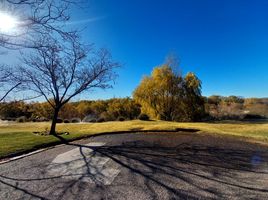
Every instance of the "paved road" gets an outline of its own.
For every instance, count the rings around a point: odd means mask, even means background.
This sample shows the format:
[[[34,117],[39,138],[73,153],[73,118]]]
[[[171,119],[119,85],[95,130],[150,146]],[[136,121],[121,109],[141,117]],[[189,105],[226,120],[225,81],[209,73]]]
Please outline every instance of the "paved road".
[[[268,199],[268,149],[255,144],[250,144],[233,139],[192,133],[154,133],[150,134],[123,134],[100,136],[67,144],[14,161],[0,165],[0,200],[13,199],[88,199],[92,200],[97,199],[202,199]]]

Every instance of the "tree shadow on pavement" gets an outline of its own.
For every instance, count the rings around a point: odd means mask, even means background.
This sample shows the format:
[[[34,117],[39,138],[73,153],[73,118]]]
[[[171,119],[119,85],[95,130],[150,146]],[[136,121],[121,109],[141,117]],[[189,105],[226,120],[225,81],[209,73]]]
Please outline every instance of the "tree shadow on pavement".
[[[223,199],[230,198],[253,199],[255,198],[262,199],[268,198],[268,166],[267,168],[268,155],[265,151],[243,150],[188,143],[182,143],[174,147],[165,146],[161,144],[137,140],[123,143],[115,146],[90,146],[65,142],[68,145],[79,148],[80,156],[83,160],[82,171],[76,168],[77,174],[61,174],[58,176],[48,176],[45,172],[41,177],[33,178],[13,178],[2,175],[0,177],[0,183],[20,191],[26,195],[34,198],[45,199],[64,199],[68,198],[72,199],[78,196],[82,199],[136,199],[132,195],[137,191],[141,193],[141,197],[148,199]],[[100,181],[99,176],[104,176],[98,167],[92,164],[94,156],[108,158],[121,169],[122,176],[119,175],[111,185],[106,186]],[[33,182],[37,184],[41,181],[45,181],[48,185],[35,191],[19,186],[19,183]],[[50,185],[57,185],[56,189],[50,190]],[[68,169],[72,163],[64,162]],[[93,150],[90,154],[85,153],[87,149]],[[92,195],[83,198],[79,195],[85,195],[85,190],[87,195]],[[83,181],[86,178],[90,178],[90,183]]]

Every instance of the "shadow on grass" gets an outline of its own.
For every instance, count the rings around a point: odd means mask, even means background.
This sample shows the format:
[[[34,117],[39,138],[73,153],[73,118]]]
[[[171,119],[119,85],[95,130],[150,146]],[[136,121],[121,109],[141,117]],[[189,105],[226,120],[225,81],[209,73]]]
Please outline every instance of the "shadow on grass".
[[[264,184],[268,177],[268,171],[262,166],[267,166],[268,156],[266,152],[247,150],[231,149],[227,148],[223,149],[215,146],[199,145],[188,143],[182,143],[174,147],[163,146],[163,145],[146,141],[131,141],[113,146],[90,146],[70,143],[60,136],[56,136],[65,144],[79,149],[80,155],[77,159],[83,163],[77,170],[77,174],[60,174],[57,176],[50,176],[45,172],[40,177],[30,178],[20,178],[10,177],[3,175],[0,176],[0,183],[6,187],[12,188],[13,192],[20,191],[25,199],[29,197],[43,199],[65,199],[85,198],[88,194],[91,199],[132,199],[133,197],[124,195],[126,191],[136,190],[148,199],[162,199],[165,193],[165,199],[220,199],[234,197],[242,199],[253,198],[264,199],[268,197],[268,185]],[[121,183],[117,185],[105,186],[97,176],[104,176],[100,168],[93,164],[94,155],[108,159],[122,170],[124,168],[124,174],[117,179],[123,179]],[[61,164],[68,168],[72,163],[66,161]],[[84,178],[90,178],[91,184],[83,182]],[[31,189],[26,189],[32,184],[36,185]],[[86,153],[88,150],[92,151],[90,155]],[[41,168],[46,168],[46,166],[37,166]]]

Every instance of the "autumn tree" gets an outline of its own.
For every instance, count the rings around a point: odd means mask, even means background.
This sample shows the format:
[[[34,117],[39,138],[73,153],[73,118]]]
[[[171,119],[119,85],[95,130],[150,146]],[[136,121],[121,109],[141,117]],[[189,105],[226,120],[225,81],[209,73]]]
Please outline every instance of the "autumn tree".
[[[14,119],[23,116],[29,117],[29,106],[24,103],[25,102],[19,101],[11,101],[13,102],[6,103],[6,102],[1,104],[0,115],[3,119],[13,118]]]
[[[204,99],[201,94],[201,82],[198,78],[194,73],[190,72],[184,77],[184,90],[185,96],[183,109],[183,113],[184,115],[180,118],[189,121],[196,121],[201,120],[205,113],[204,100]]]
[[[80,44],[78,40],[71,40],[59,41],[47,39],[45,47],[38,48],[23,58],[24,65],[20,66],[18,78],[21,82],[25,90],[29,90],[38,95],[42,95],[54,110],[53,115],[50,134],[55,134],[57,118],[59,113],[63,106],[67,103],[74,97],[86,91],[91,91],[97,88],[105,89],[111,87],[111,82],[115,77],[114,69],[119,65],[112,60],[110,53],[105,48],[95,52],[92,47],[89,49]]]
[[[238,103],[243,104],[245,100],[244,99],[243,97],[235,96],[234,95],[224,98],[224,101],[227,103]]]
[[[59,117],[62,119],[70,119],[79,117],[79,113],[73,103],[66,103],[61,109],[59,113]]]
[[[78,102],[76,105],[76,109],[78,113],[80,118],[82,119],[88,115],[93,113],[93,109],[91,107],[91,103],[90,101],[86,101],[85,100]]]
[[[45,121],[51,119],[52,119],[53,115],[53,109],[49,103],[47,102],[34,102],[36,103],[31,103],[32,113],[31,120],[36,121]]]
[[[175,73],[173,69],[167,64],[155,68],[152,73],[151,76],[147,76],[143,78],[139,86],[134,90],[133,96],[136,101],[142,105],[142,112],[149,114],[153,118],[157,118],[162,120],[175,121],[188,121],[197,120],[196,116],[198,112],[203,112],[204,103],[201,96],[201,83],[193,73],[187,74],[185,78],[181,74]]]
[[[140,113],[140,105],[139,105],[132,99],[128,97],[129,98],[116,98],[109,100],[108,106],[107,108],[107,112],[111,117],[112,118],[116,120],[117,119],[120,117],[124,117],[122,118],[133,120],[131,119],[136,119]]]
[[[235,96],[231,96],[227,97],[216,95],[212,95],[207,98],[206,109],[210,116],[215,119],[239,119],[243,118],[244,112],[244,104],[245,100],[243,97]]]
[[[220,104],[221,101],[223,101],[223,97],[218,95],[211,95],[213,96],[209,96],[207,99],[207,101],[210,105],[211,104],[217,105]]]

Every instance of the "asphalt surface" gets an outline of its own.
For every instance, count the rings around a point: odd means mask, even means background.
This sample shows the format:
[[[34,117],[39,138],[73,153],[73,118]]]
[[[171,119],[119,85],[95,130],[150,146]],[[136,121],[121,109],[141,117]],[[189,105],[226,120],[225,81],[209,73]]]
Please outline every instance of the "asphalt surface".
[[[31,199],[88,199],[92,200],[97,199],[175,199],[268,199],[268,148],[255,144],[251,144],[230,138],[194,133],[184,133],[121,134],[91,137],[92,138],[74,142],[41,152],[24,158],[0,165],[0,200]]]

